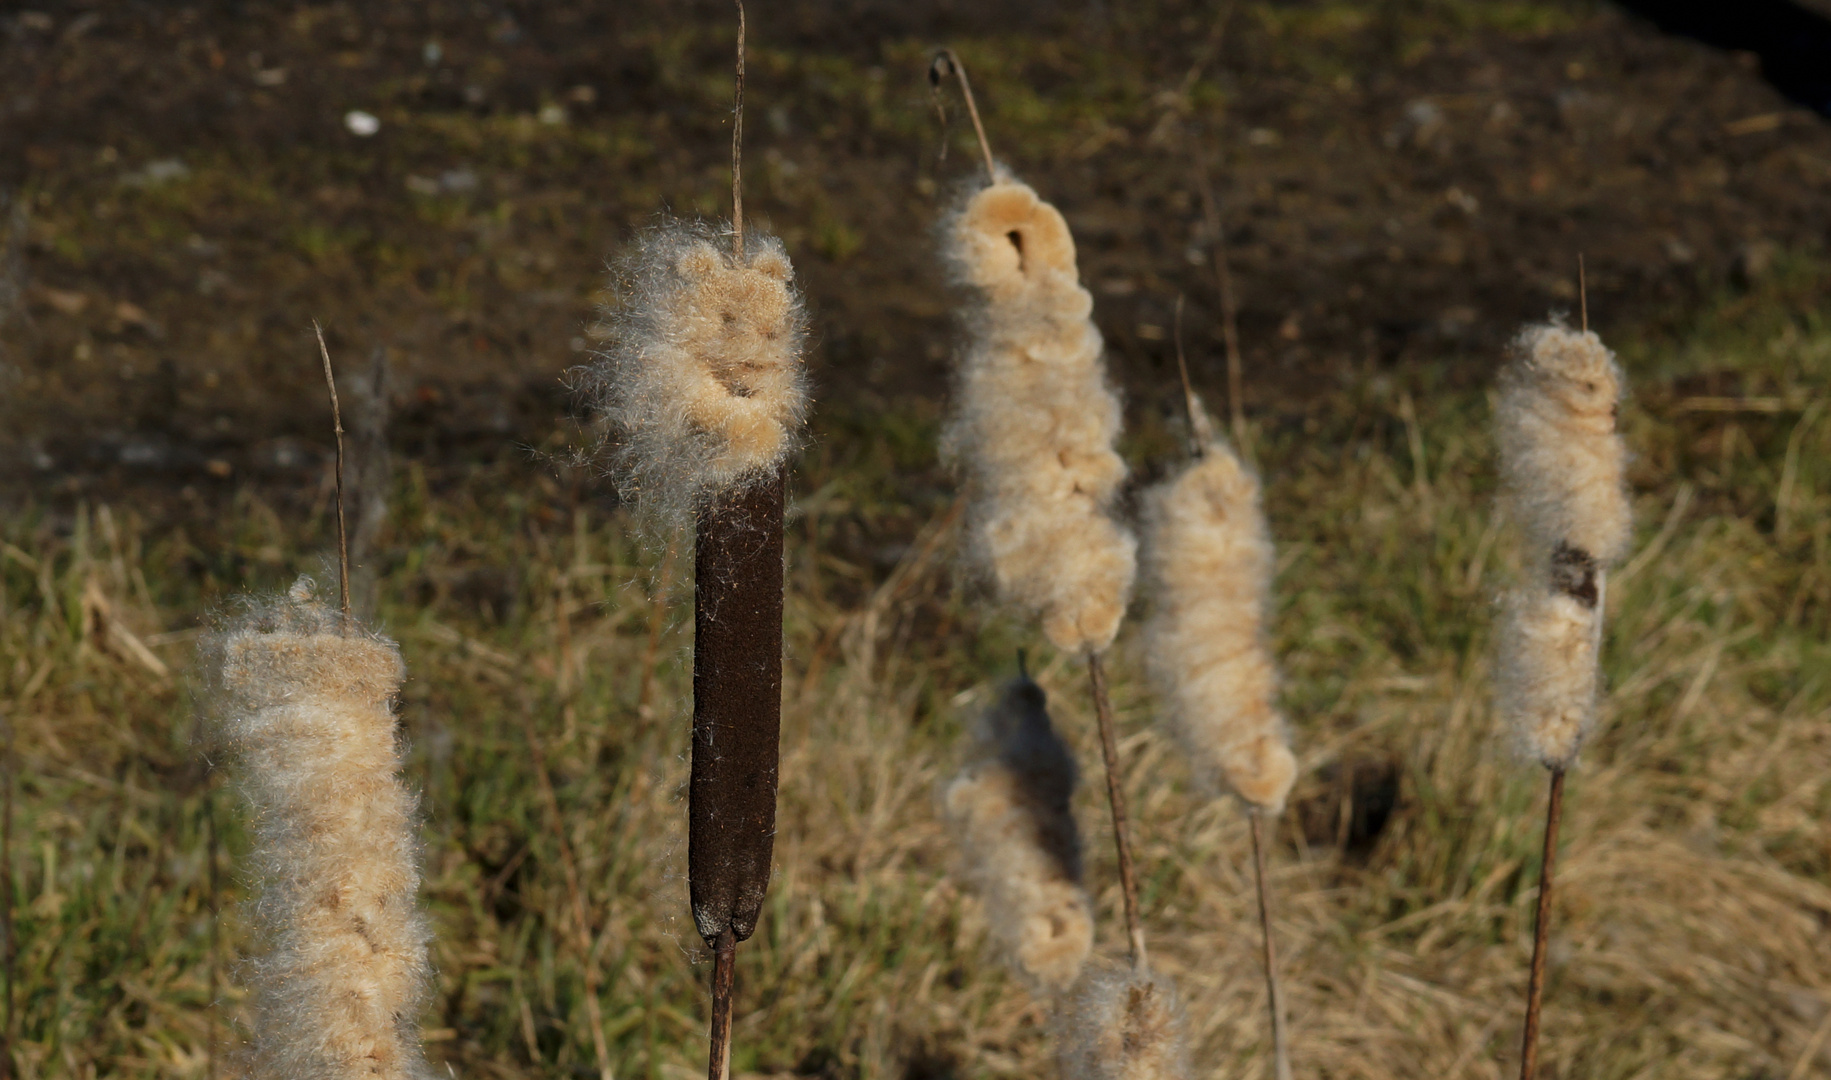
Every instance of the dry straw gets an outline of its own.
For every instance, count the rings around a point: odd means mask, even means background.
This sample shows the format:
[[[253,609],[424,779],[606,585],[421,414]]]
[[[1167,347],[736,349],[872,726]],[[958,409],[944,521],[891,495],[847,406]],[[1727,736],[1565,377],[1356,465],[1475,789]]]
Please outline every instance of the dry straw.
[[[218,739],[235,757],[254,835],[251,857],[261,889],[253,914],[268,943],[267,952],[249,965],[255,1023],[249,1075],[274,1080],[404,1079],[432,1076],[422,1055],[415,1020],[429,988],[428,927],[415,899],[420,879],[414,830],[415,800],[398,776],[401,764],[392,700],[405,674],[396,644],[367,632],[313,599],[309,580],[301,579],[286,599],[229,623],[209,643]]]
[[[931,68],[931,80],[957,74],[984,153],[989,183],[970,193],[943,224],[943,250],[956,280],[970,289],[975,299],[964,315],[969,339],[958,364],[955,410],[943,434],[943,455],[965,473],[970,495],[968,526],[971,550],[1005,601],[1039,615],[1044,634],[1058,649],[1086,655],[1102,747],[1128,933],[1135,965],[1143,967],[1145,951],[1114,732],[1101,655],[1115,638],[1127,605],[1135,571],[1136,540],[1108,512],[1127,470],[1113,446],[1122,422],[1119,401],[1106,380],[1101,336],[1091,319],[1092,297],[1079,281],[1074,241],[1062,213],[994,163],[959,58],[944,50]]]
[[[646,232],[622,268],[623,307],[611,320],[613,344],[591,375],[617,436],[612,462],[621,494],[654,522],[668,545],[692,524],[695,536],[694,718],[689,794],[688,869],[690,900],[697,929],[715,954],[708,1075],[716,1080],[727,1073],[736,945],[754,933],[769,880],[775,830],[781,694],[784,493],[787,461],[797,447],[810,401],[801,357],[806,319],[781,242],[743,228],[741,156],[746,24],[739,1],[732,152],[733,216],[728,232],[699,223],[667,222]]]
[[[1546,966],[1554,864],[1565,777],[1594,718],[1598,688],[1597,668],[1606,597],[1606,569],[1623,555],[1630,540],[1631,520],[1623,476],[1625,449],[1615,430],[1622,379],[1612,354],[1587,327],[1586,289],[1583,328],[1577,332],[1556,324],[1530,327],[1519,336],[1502,379],[1496,421],[1503,485],[1507,503],[1523,534],[1528,579],[1506,600],[1500,631],[1497,706],[1525,750],[1549,769],[1551,776],[1521,1057],[1521,1080],[1531,1080],[1536,1071],[1540,1014]]]
[[[1078,980],[1092,944],[1093,920],[1090,901],[1082,885],[1082,861],[1077,828],[1069,806],[1078,774],[1071,754],[1051,725],[1043,690],[1026,677],[1013,681],[981,721],[971,761],[942,791],[942,810],[964,859],[968,877],[983,901],[992,937],[1014,971],[1035,991],[1050,996],[1064,993]]]

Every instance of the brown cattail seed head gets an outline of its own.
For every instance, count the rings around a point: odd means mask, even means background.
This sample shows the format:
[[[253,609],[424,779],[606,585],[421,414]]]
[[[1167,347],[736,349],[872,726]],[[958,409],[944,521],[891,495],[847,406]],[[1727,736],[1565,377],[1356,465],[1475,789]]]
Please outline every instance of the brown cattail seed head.
[[[250,965],[255,1014],[250,1074],[260,1080],[404,1080],[431,1076],[421,1052],[416,1020],[429,988],[428,927],[416,901],[419,878],[414,821],[415,800],[399,779],[400,757],[391,702],[405,671],[396,645],[358,629],[297,587],[291,599],[229,625],[208,643],[220,740],[236,758],[254,835],[252,854],[262,892],[253,910],[269,951]]]
[[[1113,641],[1124,612],[1134,574],[1135,542],[1106,512],[1127,469],[1111,446],[1120,429],[1120,405],[1106,381],[1100,335],[1090,319],[1092,297],[1079,283],[1072,237],[1061,214],[1027,187],[1002,174],[998,182],[976,192],[945,224],[945,249],[957,278],[975,290],[978,302],[967,317],[970,340],[959,364],[956,410],[943,437],[943,454],[963,467],[973,496],[969,525],[973,549],[1005,599],[1041,614],[1045,635],[1064,651],[1102,650]]]
[[[1147,626],[1146,663],[1199,775],[1223,782],[1249,804],[1274,814],[1282,809],[1297,773],[1285,722],[1276,707],[1276,670],[1264,637],[1274,553],[1261,507],[1259,483],[1228,447],[1216,441],[1199,458],[1147,494],[1146,571],[1153,583],[1154,609]]]
[[[622,306],[604,320],[613,342],[587,376],[617,434],[611,459],[621,495],[677,531],[706,496],[769,480],[800,444],[800,433],[810,405],[802,354],[806,317],[786,254],[777,238],[747,230],[745,260],[734,258],[728,238],[698,224],[670,220],[643,233],[618,274]]]
[[[1061,1075],[1067,1080],[1185,1080],[1192,1075],[1186,1055],[1181,1012],[1172,984],[1160,974],[1103,966],[1089,968],[1058,1017]]]
[[[981,724],[974,760],[941,791],[942,810],[962,853],[969,878],[983,900],[992,935],[1014,969],[1033,989],[1052,995],[1073,985],[1092,946],[1092,906],[1081,884],[1081,851],[1070,803],[1077,777],[1074,760],[1049,721],[1042,690],[1025,678],[1012,683]]]

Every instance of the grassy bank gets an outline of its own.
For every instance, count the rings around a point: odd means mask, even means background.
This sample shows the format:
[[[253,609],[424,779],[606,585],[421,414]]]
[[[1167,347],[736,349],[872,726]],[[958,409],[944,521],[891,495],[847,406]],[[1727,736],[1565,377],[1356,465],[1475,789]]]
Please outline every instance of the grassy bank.
[[[1571,781],[1546,1024],[1552,1076],[1787,1078],[1830,1067],[1831,993],[1831,518],[1831,419],[1824,416],[1831,351],[1825,267],[1783,259],[1767,277],[1661,329],[1612,331],[1634,388],[1624,415],[1639,526],[1634,555],[1610,584],[1604,722]],[[1254,417],[1279,557],[1277,637],[1304,775],[1278,831],[1275,872],[1299,1071],[1327,1077],[1502,1076],[1513,1058],[1530,935],[1542,775],[1512,758],[1487,703],[1492,601],[1512,573],[1506,530],[1494,518],[1488,399],[1455,370],[1489,358],[1448,356],[1411,370],[1351,369],[1315,404]],[[426,894],[438,931],[431,1051],[466,1076],[565,1076],[590,1068],[578,941],[560,841],[577,857],[617,1074],[674,1080],[701,1068],[705,962],[685,908],[686,606],[666,559],[578,477],[508,452],[499,463],[437,481],[403,461],[382,548],[380,619],[411,667],[401,709],[425,819]],[[884,415],[829,409],[794,482],[781,827],[769,912],[740,969],[737,1072],[835,1077],[1032,1076],[1047,1072],[1046,1017],[983,951],[983,918],[953,880],[932,800],[961,729],[1033,641],[955,575],[953,494],[932,460],[936,417],[919,407]],[[308,515],[273,510],[250,487],[227,518],[153,534],[128,505],[28,506],[4,523],[0,688],[18,765],[13,847],[19,1055],[22,1076],[205,1076],[214,1027],[220,1076],[238,1039],[243,833],[235,796],[197,741],[188,663],[201,618],[244,588],[274,589],[325,565],[328,487]],[[1115,687],[1155,957],[1180,982],[1203,1075],[1260,1076],[1266,1053],[1243,816],[1193,797],[1179,756],[1156,729],[1130,630],[1114,654]],[[1034,667],[1086,769],[1097,756],[1077,665],[1042,651]],[[1121,949],[1116,878],[1094,789],[1080,801],[1105,950]],[[1133,400],[1127,453],[1145,475],[1179,453],[1172,401]]]

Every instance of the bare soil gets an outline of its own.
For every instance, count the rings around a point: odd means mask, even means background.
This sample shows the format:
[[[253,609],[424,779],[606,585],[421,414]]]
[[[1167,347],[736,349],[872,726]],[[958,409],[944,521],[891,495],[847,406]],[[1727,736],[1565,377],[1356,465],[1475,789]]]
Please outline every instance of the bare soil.
[[[849,439],[886,410],[932,418],[944,397],[952,332],[930,230],[979,161],[951,87],[947,152],[924,72],[932,45],[955,44],[976,76],[995,151],[1070,216],[1119,379],[1136,409],[1171,409],[1170,310],[1184,292],[1197,381],[1218,393],[1224,384],[1197,157],[1206,155],[1238,284],[1252,413],[1299,417],[1353,372],[1384,368],[1424,384],[1482,379],[1521,321],[1576,307],[1577,256],[1587,257],[1590,311],[1604,333],[1656,336],[1682,324],[1692,304],[1766,273],[1778,260],[1821,255],[1831,228],[1831,124],[1779,97],[1749,59],[1719,53],[1597,4],[1071,4],[1049,14],[1016,2],[755,4],[749,98],[748,207],[787,240],[816,318],[815,368],[825,417],[822,438]],[[10,310],[0,310],[6,396],[5,482],[48,502],[125,497],[190,517],[250,484],[282,494],[318,477],[330,443],[309,323],[323,322],[341,367],[360,370],[381,349],[394,368],[395,448],[437,474],[533,447],[558,450],[587,441],[565,372],[588,358],[606,263],[657,212],[727,213],[730,15],[721,4],[222,3],[181,6],[66,4],[0,17],[0,184],[17,206]],[[376,135],[353,135],[344,117],[359,108],[380,120]]]

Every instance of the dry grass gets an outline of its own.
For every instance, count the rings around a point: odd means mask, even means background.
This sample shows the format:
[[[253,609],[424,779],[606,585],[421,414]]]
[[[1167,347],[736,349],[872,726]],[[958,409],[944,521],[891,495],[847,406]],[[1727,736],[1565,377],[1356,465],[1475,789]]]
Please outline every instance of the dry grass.
[[[1623,412],[1640,531],[1610,589],[1604,713],[1570,794],[1543,1045],[1548,1076],[1791,1079],[1831,1070],[1831,517],[1831,424],[1821,405],[1831,360],[1822,268],[1799,267],[1699,320],[1683,349],[1614,332],[1639,395]],[[1512,572],[1494,520],[1488,401],[1423,372],[1350,377],[1331,407],[1263,421],[1255,434],[1280,561],[1274,629],[1304,773],[1279,831],[1273,870],[1298,1072],[1319,1078],[1502,1077],[1514,1057],[1531,928],[1541,778],[1508,757],[1488,700],[1492,601]],[[532,710],[583,883],[616,1074],[673,1080],[701,1069],[705,977],[684,883],[687,668],[681,625],[666,627],[652,719],[636,709],[650,625],[646,557],[616,517],[576,512],[514,462],[435,494],[412,472],[398,484],[379,614],[415,672],[403,695],[412,780],[425,791],[427,890],[438,937],[429,1051],[466,1076],[566,1076],[591,1067],[575,911],[531,767],[522,716]],[[797,482],[802,517],[792,522],[778,872],[760,930],[740,959],[735,1072],[835,1077],[1046,1076],[1048,1016],[986,957],[983,916],[953,881],[933,799],[961,725],[1011,669],[1025,632],[952,583],[957,520],[943,491],[895,486],[932,463],[933,418],[823,416]],[[19,733],[21,797],[16,837],[22,1076],[205,1076],[210,922],[204,817],[213,803],[225,836],[225,870],[247,850],[237,814],[192,749],[188,630],[236,577],[271,586],[314,564],[326,521],[283,522],[253,495],[207,545],[139,529],[128,507],[63,515],[29,508],[4,523],[1,701]],[[1202,804],[1156,724],[1129,632],[1111,659],[1154,958],[1184,994],[1199,1075],[1262,1076],[1267,1053],[1245,819],[1226,803]],[[1122,951],[1117,886],[1096,789],[1083,787],[1081,812],[1105,951]],[[1086,768],[1096,748],[1076,658],[1043,653],[1033,665]],[[1133,461],[1172,459],[1180,444],[1138,404]],[[249,942],[233,913],[222,937],[231,961]],[[895,559],[848,561],[900,535]],[[1750,397],[1780,401],[1779,411],[1723,411]],[[245,1007],[234,990],[223,998],[225,1024]]]

